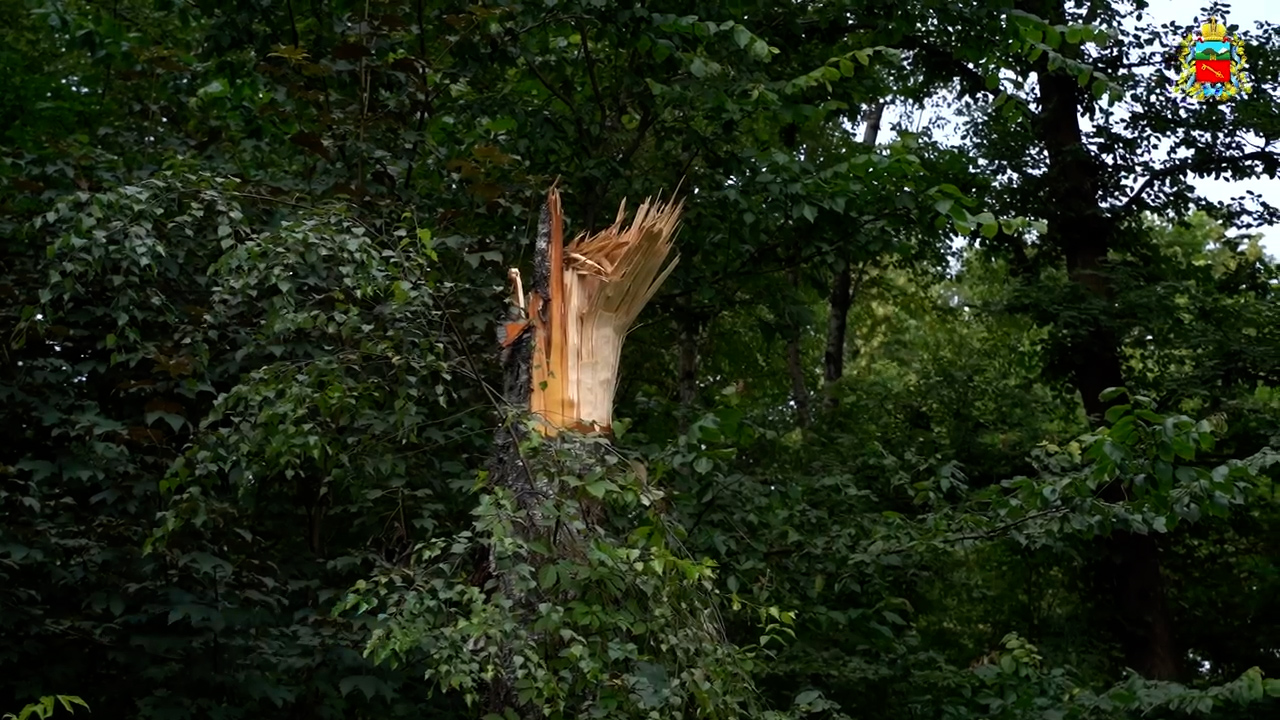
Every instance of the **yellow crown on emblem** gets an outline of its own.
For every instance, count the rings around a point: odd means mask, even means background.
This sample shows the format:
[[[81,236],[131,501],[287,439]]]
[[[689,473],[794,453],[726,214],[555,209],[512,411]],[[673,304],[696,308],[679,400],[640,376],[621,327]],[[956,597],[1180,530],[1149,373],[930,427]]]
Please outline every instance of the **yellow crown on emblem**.
[[[1216,22],[1216,18],[1210,18],[1207,23],[1201,25],[1201,37],[1206,41],[1222,41],[1226,34],[1227,29],[1223,24]]]

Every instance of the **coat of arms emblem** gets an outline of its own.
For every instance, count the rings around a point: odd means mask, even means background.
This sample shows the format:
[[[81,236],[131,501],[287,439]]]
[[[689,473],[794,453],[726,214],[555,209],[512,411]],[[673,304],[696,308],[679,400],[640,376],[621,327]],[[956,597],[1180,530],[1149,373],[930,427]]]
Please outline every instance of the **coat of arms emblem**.
[[[1238,36],[1228,36],[1226,26],[1211,17],[1208,22],[1201,25],[1199,35],[1189,34],[1182,40],[1179,59],[1181,72],[1174,88],[1175,93],[1200,101],[1212,100],[1223,101],[1249,93],[1252,89],[1245,69],[1246,61],[1244,45]]]

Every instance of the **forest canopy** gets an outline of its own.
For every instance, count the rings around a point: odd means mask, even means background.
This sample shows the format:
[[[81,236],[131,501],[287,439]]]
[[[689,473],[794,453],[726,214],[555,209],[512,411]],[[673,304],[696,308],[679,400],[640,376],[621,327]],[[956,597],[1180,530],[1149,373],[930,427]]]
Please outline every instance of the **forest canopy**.
[[[15,0],[0,4],[0,709],[61,717],[82,701],[96,717],[156,720],[259,718],[797,718],[1117,720],[1137,717],[1274,718],[1280,702],[1280,269],[1257,229],[1280,222],[1280,210],[1256,193],[1217,203],[1197,191],[1198,179],[1274,178],[1280,166],[1280,25],[1233,26],[1225,5],[1165,26],[1150,19],[1146,0],[810,0],[786,3],[681,0]],[[550,217],[565,240],[622,231],[646,197],[660,201],[673,265],[647,267],[655,292],[635,318],[608,386],[586,388],[611,425],[541,434],[526,400],[553,385],[510,373],[536,332]],[[1201,103],[1174,94],[1180,40],[1214,16],[1247,46],[1250,93]]]

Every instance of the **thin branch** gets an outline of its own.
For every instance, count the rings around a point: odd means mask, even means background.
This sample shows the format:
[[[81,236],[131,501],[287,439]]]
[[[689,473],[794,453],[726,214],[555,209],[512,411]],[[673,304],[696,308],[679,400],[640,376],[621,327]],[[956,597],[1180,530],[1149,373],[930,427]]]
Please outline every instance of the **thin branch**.
[[[591,16],[576,14],[565,14],[563,15],[550,15],[527,26],[513,31],[517,37],[544,25],[564,20],[595,20]]]
[[[600,122],[602,126],[607,122],[608,114],[603,95],[600,89],[595,68],[595,63],[591,52],[588,36],[588,30],[585,23],[579,22],[579,29],[582,50],[589,80],[600,111]]]
[[[915,52],[937,66],[948,69],[960,84],[962,94],[969,96],[986,96],[994,100],[1004,92],[998,86],[994,89],[986,87],[986,77],[966,63],[956,58],[951,50],[934,45],[917,36],[907,36],[898,44],[901,49]],[[1035,114],[1027,100],[1019,96],[1006,93],[1007,101],[1015,104],[1028,115],[1034,117]]]
[[[571,111],[575,111],[575,105],[571,100],[553,85],[537,66],[534,60],[530,54],[526,52],[522,52],[522,57],[536,76],[542,85],[567,107]]]
[[[946,542],[959,542],[970,540],[990,539],[998,536],[1022,524],[1044,517],[1062,514],[1070,509],[1064,506],[1029,514],[1021,518],[996,527],[984,532],[955,536],[946,539]]]
[[[296,48],[300,47],[300,38],[293,6],[292,0],[287,0],[286,4],[288,9],[292,32],[293,42],[293,46]]]
[[[591,144],[587,142],[588,136],[575,106],[571,99],[556,88],[537,66],[529,53],[522,51],[522,57],[542,85],[567,107],[573,117],[574,124],[578,131],[580,140],[583,141],[582,151],[589,154]]]
[[[627,163],[640,147],[648,131],[654,123],[655,117],[651,106],[646,105],[641,114],[636,131],[631,143],[622,154],[619,159],[622,164]]]
[[[1120,208],[1121,213],[1128,212],[1155,183],[1175,175],[1186,173],[1200,175],[1213,170],[1249,162],[1260,162],[1274,169],[1280,166],[1280,157],[1275,152],[1263,150],[1239,156],[1209,158],[1194,158],[1170,164],[1154,172],[1146,178]]]

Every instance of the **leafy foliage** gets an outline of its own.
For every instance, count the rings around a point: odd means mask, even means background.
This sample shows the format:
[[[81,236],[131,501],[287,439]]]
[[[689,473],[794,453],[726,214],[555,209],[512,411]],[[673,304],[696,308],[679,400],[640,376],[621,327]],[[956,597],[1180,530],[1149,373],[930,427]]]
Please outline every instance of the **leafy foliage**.
[[[1280,422],[1277,266],[1249,230],[1278,216],[1261,197],[1215,204],[1195,195],[1194,177],[1275,175],[1277,28],[1236,29],[1249,47],[1254,93],[1222,107],[1172,98],[1161,59],[1184,29],[1155,25],[1138,2],[711,3],[169,0],[25,0],[0,6],[6,88],[0,107],[0,513],[0,704],[34,718],[86,702],[99,715],[153,719],[261,717],[976,718],[1272,717],[1280,692],[1275,476]],[[522,420],[499,402],[496,329],[507,311],[506,268],[527,263],[538,199],[558,181],[574,233],[606,225],[622,198],[677,193],[687,200],[678,266],[626,346],[613,439],[528,444],[521,451],[550,495],[531,511],[486,474],[496,427]],[[866,110],[884,104],[890,138],[861,133]],[[908,119],[941,108],[959,130]],[[822,362],[832,351],[845,362],[838,378]]]

